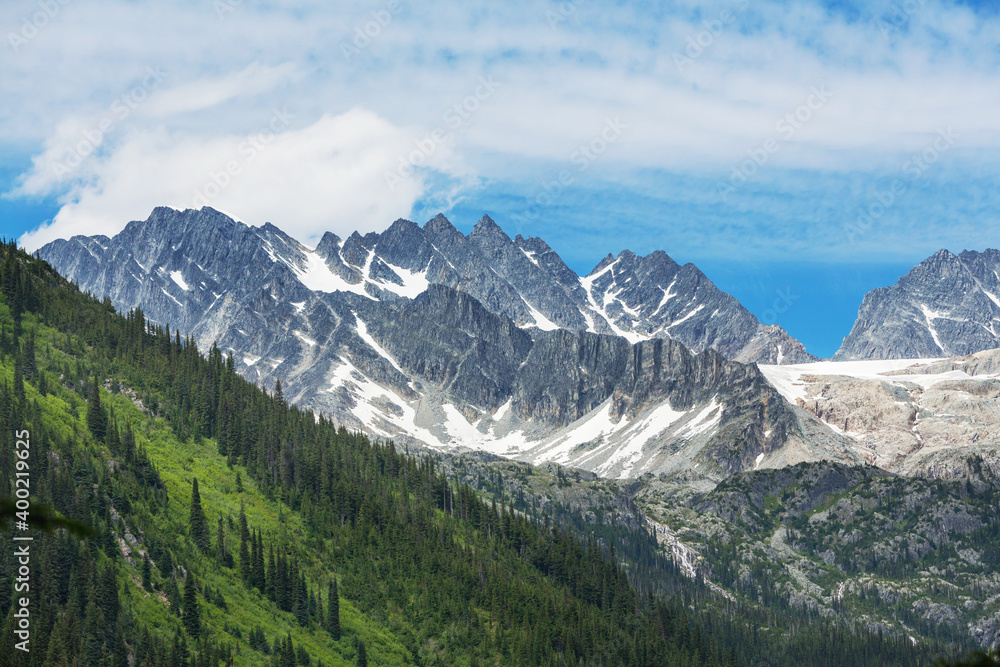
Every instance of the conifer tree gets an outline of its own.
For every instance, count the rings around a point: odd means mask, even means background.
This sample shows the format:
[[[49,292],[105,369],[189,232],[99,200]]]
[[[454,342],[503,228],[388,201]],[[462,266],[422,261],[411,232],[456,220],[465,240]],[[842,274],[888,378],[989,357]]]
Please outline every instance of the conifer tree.
[[[172,575],[166,579],[165,591],[170,605],[170,611],[176,615],[180,616],[182,612],[182,608],[183,604],[182,599],[176,580]]]
[[[367,667],[368,663],[366,647],[364,641],[359,638],[357,641],[357,650],[356,663],[357,667]]]
[[[262,539],[259,529],[256,531],[257,553],[257,559],[254,566],[255,585],[268,597],[273,600],[274,598],[274,561],[273,546],[269,548],[269,558],[267,571],[265,575],[264,553]]]
[[[97,601],[100,606],[104,618],[109,625],[114,625],[118,619],[120,608],[120,603],[118,595],[118,590],[117,579],[114,566],[109,563],[101,572],[97,590]]]
[[[152,587],[151,576],[151,567],[149,558],[147,556],[143,558],[142,575],[142,586],[146,591],[151,591]]]
[[[280,667],[295,667],[295,654],[292,640],[290,634],[288,634],[281,644],[281,650],[278,663]]]
[[[189,636],[195,638],[200,637],[201,621],[200,608],[198,604],[196,587],[193,572],[189,572],[185,583],[183,599],[183,622]]]
[[[113,456],[118,456],[121,452],[121,439],[117,429],[116,423],[113,410],[109,406],[108,411],[105,441],[109,449]]]
[[[20,407],[25,403],[25,392],[23,378],[20,368],[20,366],[15,366],[13,385],[13,394],[15,398],[15,404]]]
[[[83,664],[92,665],[97,665],[101,664],[104,628],[105,628],[105,619],[94,599],[91,599],[88,603],[85,616],[84,639],[82,651]]]
[[[193,478],[190,510],[190,518],[189,522],[190,530],[190,534],[194,542],[203,553],[207,552],[210,545],[210,541],[207,523],[207,519],[201,504],[197,478]]]
[[[240,548],[239,552],[240,566],[240,574],[243,581],[248,585],[252,585],[253,563],[251,559],[253,555],[256,555],[255,542],[252,555],[248,547],[247,542],[249,538],[249,533],[243,504],[241,502],[241,507],[239,520],[240,540]]]
[[[107,418],[102,407],[101,403],[99,386],[97,377],[95,374],[88,401],[88,405],[86,417],[88,428],[96,440],[103,441],[106,435],[107,425]]]
[[[28,332],[27,339],[22,348],[20,358],[20,365],[22,368],[22,373],[25,378],[30,380],[35,378],[37,374],[37,366],[35,352],[35,334],[33,329]]]
[[[130,425],[126,425],[126,427],[122,434],[121,443],[122,453],[126,463],[129,464],[133,463],[135,459],[136,450],[134,434]]]
[[[225,544],[223,520],[221,516],[218,517],[217,540],[217,560],[221,566],[229,568],[233,566],[232,557],[226,548]]]
[[[331,637],[337,642],[341,637],[338,585],[335,577],[329,589],[328,598],[328,606],[326,618],[326,628]]]

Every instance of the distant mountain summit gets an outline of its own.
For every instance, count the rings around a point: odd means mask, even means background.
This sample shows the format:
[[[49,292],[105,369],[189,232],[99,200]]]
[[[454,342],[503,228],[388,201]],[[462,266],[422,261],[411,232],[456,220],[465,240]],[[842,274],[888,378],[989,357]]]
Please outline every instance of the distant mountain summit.
[[[122,310],[141,307],[147,317],[233,354],[239,373],[268,387],[280,379],[286,398],[376,436],[445,449],[468,447],[533,462],[554,461],[617,477],[696,468],[702,474],[724,476],[744,469],[822,459],[860,461],[847,439],[829,430],[817,418],[786,402],[749,361],[807,361],[813,358],[777,327],[764,327],[731,296],[720,291],[693,265],[680,266],[660,251],[641,258],[628,251],[604,259],[587,277],[578,277],[541,238],[509,237],[486,215],[464,236],[441,214],[422,226],[400,219],[380,234],[325,235],[313,250],[270,224],[252,228],[209,208],[185,211],[157,207],[147,221],[130,223],[115,238],[79,236],[45,245],[39,254],[67,277]]]
[[[892,286],[878,288],[865,295],[853,328],[834,357],[838,360],[952,357],[1000,347],[1000,250],[989,249],[983,252],[965,251],[958,255],[942,249],[919,264]]]
[[[131,222],[116,238],[79,236],[49,243],[40,250],[41,255],[87,290],[98,293],[130,308],[142,304],[147,313],[166,316],[164,320],[193,332],[224,283],[239,282],[242,270],[290,272],[306,289],[325,292],[350,292],[378,299],[398,297],[413,298],[434,282],[470,293],[492,312],[508,317],[523,328],[557,329],[619,335],[634,343],[656,337],[677,340],[696,353],[711,347],[733,361],[763,363],[799,363],[816,359],[780,327],[763,325],[732,296],[721,291],[692,263],[681,266],[660,250],[642,258],[627,250],[614,257],[610,254],[585,277],[577,276],[541,238],[508,237],[489,216],[483,216],[467,237],[440,214],[421,226],[400,218],[382,233],[353,234],[344,241],[328,231],[314,250],[306,247],[269,223],[261,227],[246,226],[211,208],[179,210],[159,206],[145,222]]]

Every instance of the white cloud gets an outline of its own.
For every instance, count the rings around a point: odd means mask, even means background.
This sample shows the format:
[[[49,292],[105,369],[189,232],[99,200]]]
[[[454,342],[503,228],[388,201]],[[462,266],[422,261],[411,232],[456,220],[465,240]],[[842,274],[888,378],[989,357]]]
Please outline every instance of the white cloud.
[[[924,148],[940,127],[954,127],[964,151],[995,152],[1000,143],[996,71],[1000,49],[1000,21],[950,2],[928,0],[889,31],[880,30],[879,13],[864,4],[859,19],[827,9],[817,1],[731,0],[677,2],[665,11],[644,3],[408,3],[348,62],[341,49],[384,3],[356,3],[332,11],[326,2],[240,3],[220,21],[210,2],[179,4],[97,0],[69,4],[16,54],[6,53],[0,76],[0,97],[19,101],[0,108],[0,146],[34,142],[36,159],[12,196],[60,195],[65,203],[52,228],[26,238],[48,238],[59,229],[114,228],[160,204],[190,205],[191,194],[273,107],[292,106],[298,122],[219,196],[219,205],[248,220],[264,215],[311,238],[347,217],[326,209],[352,211],[354,228],[375,228],[401,215],[438,180],[409,179],[398,192],[387,191],[381,174],[370,187],[374,163],[395,163],[434,128],[446,127],[447,139],[430,162],[463,185],[482,178],[516,178],[567,161],[576,148],[594,138],[609,117],[629,125],[613,149],[588,172],[612,181],[646,168],[723,174],[776,132],[775,123],[804,102],[811,86],[825,86],[835,95],[775,153],[768,167],[849,170],[899,166],[899,155]],[[74,170],[56,173],[55,167],[121,96],[139,86],[149,67],[168,71],[168,78]],[[448,127],[443,114],[475,91],[479,76],[492,76],[503,85],[456,128]],[[378,119],[380,131],[362,135],[372,146],[359,144],[346,129],[334,145],[319,131],[338,119],[361,119]],[[36,4],[28,0],[0,5],[0,25],[16,27]],[[704,43],[689,65],[678,69],[675,54],[686,54],[690,38]],[[721,17],[725,10],[734,18],[706,38],[704,21]],[[351,206],[330,205],[342,182]],[[545,11],[575,8],[552,25]],[[450,181],[442,199],[462,197]],[[295,198],[277,196],[276,183]],[[309,169],[295,165],[297,151]],[[339,173],[338,185],[323,177]]]
[[[382,228],[402,211],[408,211],[424,189],[421,173],[402,180],[393,192],[386,185],[385,172],[395,169],[400,155],[410,151],[417,136],[413,129],[399,128],[368,111],[353,110],[337,116],[325,116],[303,129],[283,129],[283,113],[279,110],[256,132],[241,136],[208,137],[179,134],[162,129],[134,131],[109,155],[94,161],[93,178],[79,184],[65,195],[66,202],[51,224],[22,236],[20,241],[26,248],[35,248],[57,238],[67,238],[76,234],[115,234],[130,220],[144,219],[155,205],[167,205],[179,208],[196,208],[207,205],[232,213],[252,225],[272,221],[298,239],[315,242],[324,229],[345,235],[356,229],[365,231]],[[441,170],[448,170],[453,157],[445,145],[428,162]]]
[[[144,111],[150,115],[164,117],[209,108],[239,97],[252,97],[268,92],[281,83],[297,78],[297,66],[293,63],[285,63],[277,67],[263,66],[258,63],[253,63],[240,71],[223,76],[203,79],[183,84],[170,89],[156,92],[144,106]]]

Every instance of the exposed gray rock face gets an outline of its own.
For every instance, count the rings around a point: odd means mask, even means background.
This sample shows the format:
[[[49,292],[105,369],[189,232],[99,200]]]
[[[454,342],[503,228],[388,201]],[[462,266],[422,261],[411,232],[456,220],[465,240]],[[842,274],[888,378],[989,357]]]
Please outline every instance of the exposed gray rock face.
[[[822,459],[858,461],[848,439],[831,432],[818,419],[784,401],[754,366],[727,360],[716,348],[738,356],[752,349],[757,357],[794,356],[795,342],[775,328],[763,327],[731,297],[720,292],[691,264],[681,268],[661,252],[642,259],[628,252],[602,263],[588,278],[579,279],[541,239],[508,238],[487,216],[465,237],[441,215],[421,227],[401,219],[381,234],[325,235],[315,249],[307,248],[271,224],[251,228],[210,209],[180,211],[158,207],[146,222],[133,222],[112,239],[79,237],[46,245],[40,254],[84,289],[111,300],[121,310],[140,307],[149,318],[194,336],[202,348],[214,344],[233,354],[240,373],[269,387],[281,380],[286,398],[376,435],[446,449],[467,447],[537,462],[552,460],[620,477],[698,467],[701,474],[721,476],[743,469]]]
[[[942,357],[964,355],[987,349],[1000,347],[1000,250],[989,249],[983,252],[965,251],[957,256],[944,249],[919,264],[893,286],[878,288],[865,295],[853,328],[834,357],[838,359],[886,359]]]
[[[675,338],[696,352],[710,348],[733,360],[761,363],[798,363],[815,360],[798,341],[790,338],[780,327],[763,325],[730,295],[723,293],[693,264],[679,265],[660,250],[642,258],[624,250],[616,259],[609,254],[588,276],[580,279],[588,303],[582,311],[588,319],[589,328],[606,323],[611,332],[635,340],[653,336]]]
[[[284,279],[288,270],[309,290],[350,291],[380,299],[413,298],[432,282],[470,293],[491,312],[508,317],[521,327],[541,330],[564,329],[621,335],[633,342],[658,337],[676,339],[695,352],[713,348],[732,360],[762,363],[797,363],[814,359],[801,344],[777,326],[764,326],[731,296],[718,290],[692,263],[680,267],[661,250],[641,258],[625,250],[616,259],[609,255],[587,277],[579,278],[543,240],[535,238],[509,238],[492,219],[484,215],[467,238],[440,214],[423,226],[399,219],[383,233],[353,234],[345,242],[329,232],[312,252],[271,224],[252,229],[208,207],[198,211],[157,208],[146,222],[133,222],[112,241],[106,237],[76,237],[47,244],[40,252],[58,269],[95,294],[110,295],[115,302],[131,308],[143,304],[147,314],[191,332],[218,292],[232,290],[234,266]],[[158,275],[145,279],[154,267]]]

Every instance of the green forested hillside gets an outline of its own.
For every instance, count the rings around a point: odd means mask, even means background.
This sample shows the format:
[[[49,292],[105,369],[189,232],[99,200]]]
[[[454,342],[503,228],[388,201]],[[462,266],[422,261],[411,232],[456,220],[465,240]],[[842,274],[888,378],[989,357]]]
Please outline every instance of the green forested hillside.
[[[5,243],[0,260],[0,497],[13,495],[14,429],[31,431],[29,465],[32,499],[97,530],[84,540],[60,530],[48,535],[31,530],[31,653],[15,650],[12,587],[0,588],[0,612],[6,619],[0,644],[0,665],[128,665],[167,665],[268,664],[613,665],[726,664],[736,660],[690,623],[680,608],[638,593],[598,542],[534,523],[503,500],[487,502],[466,486],[453,485],[428,461],[405,457],[390,444],[376,444],[286,404],[279,388],[268,394],[238,377],[217,349],[202,357],[192,342],[146,322],[140,311],[124,317],[76,290],[46,265]],[[11,548],[0,550],[0,572],[7,583],[17,570]]]

